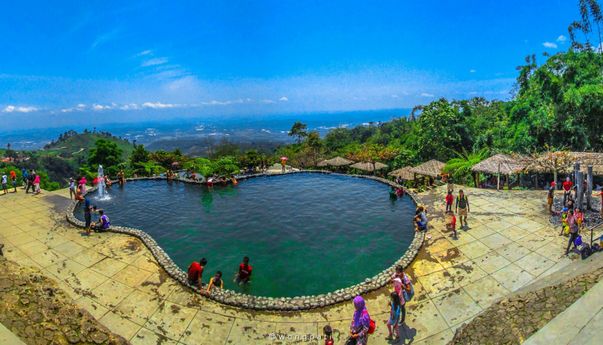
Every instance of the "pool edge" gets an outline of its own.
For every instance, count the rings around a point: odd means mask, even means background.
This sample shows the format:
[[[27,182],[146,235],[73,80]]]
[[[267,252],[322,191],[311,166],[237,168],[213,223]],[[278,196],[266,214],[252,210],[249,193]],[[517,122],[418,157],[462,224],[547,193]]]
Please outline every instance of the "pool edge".
[[[393,265],[370,278],[366,278],[363,282],[328,293],[310,296],[284,297],[271,297],[248,295],[226,289],[222,290],[217,290],[207,297],[217,302],[227,305],[246,309],[268,311],[299,311],[324,307],[348,301],[359,295],[365,294],[381,288],[390,282],[396,266],[401,265],[406,269],[415,258],[424,241],[425,232],[415,232],[414,237],[405,253]],[[199,288],[189,285],[186,273],[172,261],[171,257],[160,247],[152,237],[142,230],[134,228],[119,226],[112,226],[108,231],[133,236],[143,242],[161,267],[170,276],[181,284],[199,293]],[[305,173],[312,173],[334,175],[370,179],[394,187],[401,186],[386,179],[374,176],[336,173],[327,171],[315,170],[301,170],[291,172],[271,174],[263,173],[250,175],[238,176],[239,180],[261,177]],[[72,225],[78,228],[84,228],[85,224],[74,216],[79,201],[72,201],[65,212],[66,220]],[[135,178],[128,178],[127,181],[146,180],[165,180],[165,177],[139,177]],[[181,182],[195,184],[202,184],[197,181],[185,179],[176,179]],[[413,193],[407,193],[412,200],[417,204],[420,204]],[[89,193],[97,188],[89,188]]]

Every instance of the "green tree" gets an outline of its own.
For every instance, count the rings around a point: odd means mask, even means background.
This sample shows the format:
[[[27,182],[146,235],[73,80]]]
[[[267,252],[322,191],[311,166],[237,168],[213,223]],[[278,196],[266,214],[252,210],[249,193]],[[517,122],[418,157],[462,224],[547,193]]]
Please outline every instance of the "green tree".
[[[467,184],[472,180],[473,175],[471,170],[473,166],[487,158],[489,153],[487,147],[478,151],[468,152],[464,150],[460,152],[456,152],[457,157],[449,160],[444,168],[444,172],[451,174],[455,181],[460,181],[460,183]],[[478,182],[476,179],[473,180],[474,186],[478,186]]]
[[[97,165],[102,165],[107,175],[108,174],[113,175],[117,173],[117,165],[122,162],[122,151],[115,142],[104,139],[99,139],[95,142],[95,146],[90,151],[88,159],[88,164],[93,168],[99,167]]]
[[[302,142],[303,138],[307,137],[307,125],[298,121],[296,121],[292,126],[288,134],[290,136],[296,137],[297,142],[298,144]]]

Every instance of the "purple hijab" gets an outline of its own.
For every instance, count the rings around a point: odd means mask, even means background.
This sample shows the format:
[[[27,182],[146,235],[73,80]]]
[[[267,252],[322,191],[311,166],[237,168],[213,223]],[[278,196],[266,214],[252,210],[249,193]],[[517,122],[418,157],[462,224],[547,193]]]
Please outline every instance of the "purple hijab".
[[[370,318],[367,309],[366,311],[365,303],[364,299],[360,296],[356,296],[353,301],[355,308],[353,319],[353,328],[357,328],[363,325],[368,327],[370,322]]]

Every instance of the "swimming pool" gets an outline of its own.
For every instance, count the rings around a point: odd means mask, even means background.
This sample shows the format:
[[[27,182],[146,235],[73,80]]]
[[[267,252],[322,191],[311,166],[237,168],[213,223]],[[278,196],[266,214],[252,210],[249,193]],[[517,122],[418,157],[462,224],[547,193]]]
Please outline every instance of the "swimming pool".
[[[275,297],[305,296],[326,293],[358,283],[389,267],[404,254],[414,236],[411,220],[415,209],[414,201],[407,197],[393,201],[389,197],[388,186],[372,180],[339,175],[302,173],[254,178],[240,182],[238,186],[217,186],[209,189],[205,186],[161,180],[145,180],[126,183],[124,189],[114,185],[110,192],[111,200],[95,200],[94,193],[90,196],[92,203],[106,211],[113,225],[121,225],[140,229],[152,236],[177,265],[186,271],[190,263],[204,257],[208,260],[203,279],[205,283],[218,270],[222,271],[226,288],[247,294]],[[250,256],[253,273],[251,284],[241,287],[233,283],[232,279],[243,256]],[[75,215],[82,220],[83,215],[80,209]]]

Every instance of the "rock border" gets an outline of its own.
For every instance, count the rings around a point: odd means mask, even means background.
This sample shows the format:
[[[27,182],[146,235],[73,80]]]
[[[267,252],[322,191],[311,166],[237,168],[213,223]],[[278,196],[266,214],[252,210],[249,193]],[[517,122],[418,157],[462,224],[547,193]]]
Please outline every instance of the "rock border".
[[[269,297],[249,295],[226,289],[222,290],[215,290],[207,297],[222,304],[253,310],[274,311],[297,311],[314,309],[332,305],[351,300],[356,296],[374,291],[390,283],[393,274],[396,266],[400,265],[407,268],[415,258],[423,244],[426,232],[415,232],[415,236],[406,252],[391,266],[371,278],[367,278],[362,282],[352,286],[324,294],[309,296],[287,297]],[[109,232],[131,235],[141,240],[150,251],[161,267],[174,279],[183,285],[199,292],[199,288],[189,284],[187,273],[178,267],[150,235],[139,229],[112,225]],[[301,170],[299,171],[272,174],[264,173],[236,177],[241,180],[253,178],[303,173],[312,173],[370,179],[395,187],[400,185],[386,179],[374,176],[345,174],[316,170]],[[72,201],[65,213],[67,221],[75,227],[84,228],[85,223],[76,218],[74,214],[79,205],[79,201]],[[128,178],[127,181],[146,180],[165,180],[165,177],[141,177],[137,178]],[[181,182],[197,184],[202,184],[197,181],[185,179],[175,179]],[[411,193],[407,193],[415,203],[419,204],[415,195]],[[97,189],[93,187],[87,190],[91,192]]]

